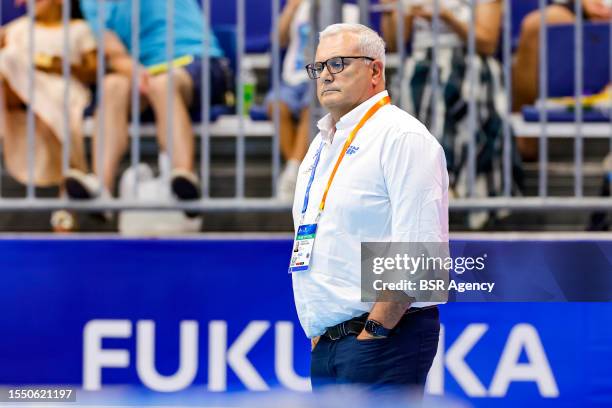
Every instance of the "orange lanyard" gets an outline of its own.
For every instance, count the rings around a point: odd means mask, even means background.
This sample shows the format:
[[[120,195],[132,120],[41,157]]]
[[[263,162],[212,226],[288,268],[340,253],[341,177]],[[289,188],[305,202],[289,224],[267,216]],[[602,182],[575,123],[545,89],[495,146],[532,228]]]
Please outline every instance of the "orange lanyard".
[[[370,118],[382,107],[390,103],[390,96],[385,96],[368,110],[360,121],[351,132],[344,145],[332,171],[322,198],[319,208],[319,216],[323,211],[325,206],[327,195],[339,166],[343,159],[349,146],[350,146],[359,131]]]

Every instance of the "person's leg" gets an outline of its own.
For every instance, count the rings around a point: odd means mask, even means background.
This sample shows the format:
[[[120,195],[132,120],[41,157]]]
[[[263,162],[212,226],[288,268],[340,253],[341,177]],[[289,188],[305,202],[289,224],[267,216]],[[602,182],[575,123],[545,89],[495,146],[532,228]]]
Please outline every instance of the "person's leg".
[[[336,384],[334,373],[330,370],[331,364],[330,365],[336,343],[322,336],[319,340],[314,348],[311,352],[310,377],[313,391],[318,391],[325,387]]]
[[[284,101],[279,101],[279,143],[281,152],[283,159],[288,160],[292,157],[296,141],[296,127],[292,112],[289,106]],[[269,118],[273,119],[275,102],[271,100],[267,105],[267,110]]]
[[[27,131],[26,117],[28,108],[19,95],[9,86],[7,81],[0,76],[0,87],[2,105],[1,119],[5,136],[5,147],[4,152],[7,166],[11,169],[16,169],[13,163],[21,161],[20,157],[26,158],[30,147],[34,149],[35,160],[34,164],[35,184],[42,186],[57,184],[62,178],[62,143],[60,138],[50,126],[35,113],[34,117],[35,137],[35,146],[29,146],[26,135]],[[81,133],[72,131],[70,135],[71,139],[71,150],[70,163],[77,168],[85,171],[87,167],[84,154],[83,141]],[[21,171],[13,175],[19,180],[28,179],[28,174],[24,176]],[[27,164],[17,166],[27,171]]]
[[[23,101],[21,99],[11,88],[8,84],[6,80],[0,75],[0,82],[2,85],[2,99],[7,110],[18,109],[23,109],[24,107]]]
[[[99,196],[108,197],[113,191],[120,160],[127,150],[128,142],[128,125],[130,85],[130,81],[127,77],[117,74],[108,74],[103,81],[102,86],[104,97],[101,105],[96,109],[92,148],[93,163],[92,170],[94,174],[88,173],[79,166],[73,166],[65,177],[65,186],[68,196],[73,199],[92,199]],[[101,154],[101,164],[99,155],[98,144],[99,137],[98,128],[99,120],[103,120],[104,131],[103,136],[103,146]],[[101,187],[98,178],[101,172],[103,185]],[[106,219],[110,218],[110,212],[102,215]],[[104,112],[102,117],[102,107]]]
[[[277,189],[279,199],[284,202],[289,203],[293,202],[295,187],[299,166],[305,155],[308,149],[309,139],[309,127],[310,117],[308,108],[310,99],[308,82],[290,86],[285,84],[281,87],[280,98],[287,108],[287,121],[291,120],[293,131],[290,138],[283,131],[281,126],[281,149],[286,162],[285,166],[278,180]],[[282,146],[283,137],[288,143],[284,146]],[[295,121],[294,117],[298,119],[297,127],[294,125]]]
[[[104,101],[103,99],[104,115],[104,141],[102,163],[102,173],[104,186],[112,193],[115,184],[118,167],[122,157],[127,150],[129,137],[128,130],[130,104],[130,80],[125,76],[117,74],[109,74],[104,77],[103,87]],[[98,162],[97,147],[98,129],[97,122],[100,117],[100,107],[97,108],[96,115],[96,125],[94,130],[93,149],[93,170],[97,175],[99,171]]]
[[[533,11],[525,17],[522,23],[520,36],[513,68],[512,86],[513,90],[513,111],[519,111],[523,105],[530,105],[534,103],[539,93],[539,38],[541,15],[540,11]],[[558,5],[550,5],[545,10],[545,17],[548,24],[569,24],[574,22],[574,15],[568,8]],[[536,159],[539,142],[534,138],[517,138],[517,146],[525,159]]]
[[[300,165],[308,149],[309,140],[310,118],[309,109],[302,109],[294,140],[289,153],[285,155],[286,161],[284,168],[278,180],[277,189],[279,199],[284,202],[289,203],[293,202],[296,182]]]
[[[26,108],[22,100],[11,88],[1,74],[0,77],[0,131],[3,136],[3,143],[4,145],[2,150],[5,167],[10,167],[9,164],[13,157],[8,153],[14,150],[9,147],[13,140],[12,136],[16,133],[11,124],[14,124],[8,122],[12,113],[19,112],[24,112]]]
[[[295,160],[301,163],[305,156],[307,152],[309,144],[310,122],[310,111],[307,107],[301,111],[297,129],[295,142],[291,153],[289,157],[290,160]]]
[[[88,172],[88,168],[85,151],[83,134],[81,130],[74,128],[70,133],[71,142],[70,149],[70,157],[69,164],[70,168],[77,169],[85,173]]]
[[[173,80],[174,86],[170,97],[173,101],[173,112],[169,113],[167,100],[169,75],[165,74],[156,75],[151,79],[148,97],[155,114],[158,139],[162,150],[166,150],[168,139],[168,121],[172,114],[173,128],[172,126],[173,138],[172,143],[173,157],[172,157],[174,169],[178,169],[192,173],[194,164],[194,135],[189,114],[188,107],[193,97],[193,88],[192,81],[188,73],[183,69],[175,69]]]

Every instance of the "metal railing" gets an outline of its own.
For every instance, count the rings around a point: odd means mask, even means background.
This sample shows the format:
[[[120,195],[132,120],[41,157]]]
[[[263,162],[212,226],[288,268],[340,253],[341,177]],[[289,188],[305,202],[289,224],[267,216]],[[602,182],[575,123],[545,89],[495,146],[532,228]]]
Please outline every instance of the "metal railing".
[[[30,43],[29,54],[30,62],[28,96],[31,102],[27,104],[28,179],[25,198],[9,198],[0,196],[0,211],[34,211],[56,209],[70,209],[80,211],[119,210],[196,210],[205,212],[226,211],[274,211],[289,209],[289,205],[276,199],[276,187],[281,165],[279,135],[279,107],[277,103],[273,109],[271,142],[271,179],[273,196],[266,199],[245,197],[245,138],[248,131],[245,127],[243,84],[242,70],[247,56],[245,52],[246,21],[245,0],[236,0],[236,107],[237,131],[236,135],[235,198],[213,198],[210,194],[211,157],[210,88],[210,40],[207,29],[203,33],[201,116],[201,124],[194,124],[194,132],[200,136],[201,159],[198,168],[201,183],[202,199],[191,202],[161,200],[158,202],[100,198],[88,201],[70,201],[63,198],[52,199],[35,197],[34,168],[35,118],[32,106],[34,95],[34,43]],[[503,120],[503,195],[498,197],[476,197],[473,190],[476,177],[476,134],[475,61],[476,49],[475,26],[475,10],[477,0],[471,0],[471,19],[467,44],[470,98],[468,106],[468,125],[469,129],[468,160],[467,197],[451,199],[451,210],[511,209],[524,211],[569,210],[607,210],[612,207],[610,197],[583,197],[583,161],[584,139],[582,105],[577,103],[575,122],[576,132],[574,139],[574,195],[570,197],[554,197],[548,195],[548,144],[550,129],[544,104],[540,115],[539,148],[539,184],[537,197],[511,197],[512,185],[511,129],[513,125],[511,107],[511,0],[503,0],[504,10],[502,38],[503,70],[507,107]],[[103,81],[106,70],[103,29],[98,32],[97,78],[98,126],[96,171],[102,186],[104,139],[104,104]],[[130,142],[130,164],[134,169],[140,161],[142,129],[140,115],[139,75],[135,72],[132,80]],[[278,24],[280,12],[280,0],[271,0],[272,35],[270,61],[273,95],[279,101],[281,78],[281,66]],[[172,61],[174,53],[174,0],[168,0],[168,20],[166,56],[169,68],[167,110],[173,112],[174,73]],[[582,25],[581,0],[576,0],[575,61],[575,96],[579,101],[583,77],[582,54]],[[64,136],[62,168],[65,175],[70,165],[69,160],[71,148],[68,121],[69,86],[70,67],[68,59],[63,58],[63,76],[66,84],[64,99]],[[434,39],[432,81],[434,98],[439,98],[437,59],[438,29],[441,23],[439,10],[444,0],[433,0]],[[141,0],[132,0],[132,21],[131,56],[136,65],[140,50],[139,36]],[[547,99],[547,59],[540,57],[539,68],[540,99]],[[168,114],[166,150],[172,164],[174,129],[172,115]],[[367,0],[360,0],[358,4],[362,12],[361,22],[370,21],[370,14],[364,15],[364,10],[379,12],[382,7]],[[64,55],[68,55],[68,22],[70,14],[69,2],[64,2],[63,16],[64,34]],[[540,36],[540,55],[547,55],[546,21],[542,12]],[[401,78],[404,74],[405,47],[399,46],[395,74]],[[204,27],[211,29],[211,0],[202,0]],[[34,38],[34,0],[28,0],[28,15],[30,19],[30,38]],[[396,29],[397,43],[402,45],[405,27],[402,18],[398,18]],[[104,27],[104,3],[111,0],[98,0],[98,27]],[[319,0],[315,2],[323,9],[340,0]],[[400,1],[392,5],[400,17],[406,12]],[[431,127],[434,134],[441,131],[434,112]],[[612,149],[612,115],[609,127],[610,145]],[[546,6],[546,0],[540,0],[540,9]],[[612,51],[610,55],[612,79]],[[137,180],[134,191],[139,189]]]

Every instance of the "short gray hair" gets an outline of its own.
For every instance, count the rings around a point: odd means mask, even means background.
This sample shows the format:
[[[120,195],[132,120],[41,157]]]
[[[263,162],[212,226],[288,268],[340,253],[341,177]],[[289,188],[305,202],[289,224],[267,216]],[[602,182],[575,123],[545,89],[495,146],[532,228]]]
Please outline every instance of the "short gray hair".
[[[383,67],[383,73],[386,64],[385,51],[385,42],[373,29],[361,24],[340,23],[336,24],[332,24],[319,33],[319,39],[321,40],[328,37],[344,33],[353,33],[357,35],[359,39],[359,47],[362,55],[382,61]]]

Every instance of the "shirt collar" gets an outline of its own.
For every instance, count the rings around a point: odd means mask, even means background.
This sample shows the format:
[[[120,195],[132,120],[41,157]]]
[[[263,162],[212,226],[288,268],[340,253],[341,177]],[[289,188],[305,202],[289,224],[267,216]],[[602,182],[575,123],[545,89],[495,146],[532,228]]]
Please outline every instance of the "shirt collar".
[[[335,130],[341,130],[354,127],[368,110],[382,98],[388,96],[388,92],[385,90],[368,99],[340,118],[338,122],[334,124],[333,118],[329,113],[317,122],[317,126],[321,134],[322,139],[327,143],[331,143]]]

